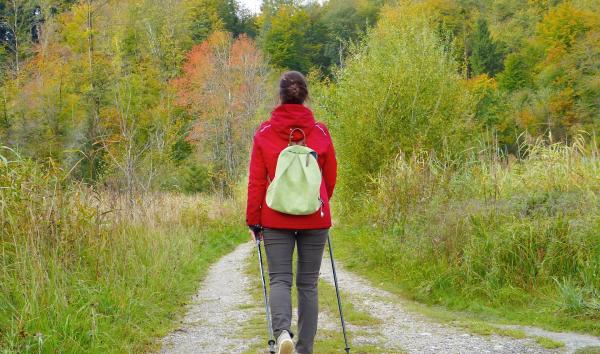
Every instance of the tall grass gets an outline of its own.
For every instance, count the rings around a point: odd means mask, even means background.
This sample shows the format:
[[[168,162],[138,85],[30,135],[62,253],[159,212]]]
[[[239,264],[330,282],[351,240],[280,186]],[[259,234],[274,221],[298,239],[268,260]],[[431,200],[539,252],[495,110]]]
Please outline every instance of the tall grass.
[[[46,166],[24,159],[3,157],[0,162],[0,222],[2,229],[0,236],[0,349],[10,352],[138,352],[154,347],[156,336],[164,335],[173,326],[173,320],[211,262],[238,243],[245,234],[230,223],[237,221],[236,207],[228,202],[207,197],[184,197],[177,195],[157,195],[140,200],[135,208],[117,196],[96,192],[89,188],[69,181],[67,174],[50,163]]]
[[[409,158],[400,156],[373,180],[376,188],[362,196],[360,209],[345,205],[346,214],[343,219],[353,224],[335,233],[345,242],[340,242],[341,250],[348,262],[367,272],[391,281],[393,286],[422,301],[445,304],[457,308],[500,313],[502,317],[600,333],[600,175],[600,163],[597,147],[587,147],[580,138],[573,145],[536,143],[523,148],[524,159],[501,155],[494,149],[482,149],[464,162],[441,161],[426,154],[414,154]]]

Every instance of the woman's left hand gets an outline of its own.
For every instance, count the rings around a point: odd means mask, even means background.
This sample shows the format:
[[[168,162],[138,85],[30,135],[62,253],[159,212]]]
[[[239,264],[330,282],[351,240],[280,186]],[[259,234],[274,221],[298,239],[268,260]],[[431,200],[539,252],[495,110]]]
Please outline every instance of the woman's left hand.
[[[250,229],[248,230],[253,241],[256,242],[256,236],[254,231]]]
[[[249,230],[250,235],[253,241],[256,242],[257,238],[261,240],[262,240],[262,231],[260,226],[256,225],[257,226],[251,226]]]

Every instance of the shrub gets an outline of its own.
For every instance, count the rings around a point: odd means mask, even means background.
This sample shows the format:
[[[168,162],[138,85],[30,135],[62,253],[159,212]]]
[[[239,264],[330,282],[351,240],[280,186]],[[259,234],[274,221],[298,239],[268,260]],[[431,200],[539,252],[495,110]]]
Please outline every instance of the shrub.
[[[411,6],[401,6],[384,10],[376,28],[369,33],[364,44],[355,50],[348,59],[346,66],[337,72],[337,83],[316,99],[316,106],[329,121],[340,161],[340,179],[344,181],[341,187],[342,196],[351,198],[366,187],[364,181],[376,174],[397,154],[402,151],[410,155],[413,151],[434,150],[440,155],[451,156],[462,150],[466,145],[473,128],[472,111],[472,99],[463,86],[451,53],[446,50],[443,42],[431,28],[427,18],[413,15]]]

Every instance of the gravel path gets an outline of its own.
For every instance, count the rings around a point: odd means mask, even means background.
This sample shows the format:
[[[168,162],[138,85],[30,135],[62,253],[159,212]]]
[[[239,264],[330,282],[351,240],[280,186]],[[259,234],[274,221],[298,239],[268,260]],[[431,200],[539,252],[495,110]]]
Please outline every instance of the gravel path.
[[[244,271],[245,261],[255,249],[253,242],[247,242],[237,247],[234,251],[223,257],[211,267],[198,292],[194,297],[180,328],[163,339],[163,347],[159,353],[196,353],[200,354],[221,353],[242,353],[254,344],[254,340],[236,337],[235,328],[239,328],[244,322],[255,316],[255,306],[251,309],[247,305],[253,302],[248,290],[252,286]]]
[[[504,325],[501,327],[520,330],[531,336],[540,336],[564,343],[565,345],[565,352],[570,353],[574,353],[577,349],[595,347],[596,352],[600,353],[600,338],[590,335],[567,332],[553,332],[534,327],[514,325]]]
[[[358,310],[364,311],[382,320],[381,324],[371,328],[359,327],[349,324],[349,330],[362,332],[351,339],[356,344],[371,344],[388,348],[394,352],[401,350],[413,353],[571,353],[584,346],[600,346],[600,337],[570,333],[556,333],[530,327],[510,326],[524,331],[531,336],[541,336],[564,342],[565,348],[550,350],[541,348],[532,338],[518,339],[496,335],[484,336],[474,335],[448,324],[439,323],[407,309],[403,300],[388,292],[374,287],[366,280],[344,269],[340,264],[336,264],[340,286]],[[242,353],[265,338],[240,338],[233,329],[238,328],[251,318],[264,315],[249,293],[253,283],[248,277],[244,269],[247,260],[255,250],[254,243],[248,242],[239,246],[212,266],[193,299],[179,329],[163,338],[160,353]],[[337,315],[321,312],[320,317],[320,329],[340,329]],[[330,260],[326,257],[323,261],[320,277],[333,285]]]
[[[547,350],[542,348],[530,338],[522,339],[517,339],[495,335],[485,336],[478,336],[448,325],[435,322],[413,312],[408,311],[402,304],[398,297],[386,291],[372,287],[367,281],[360,277],[343,269],[337,262],[336,269],[338,276],[338,280],[341,291],[349,295],[356,308],[369,313],[383,322],[378,332],[384,336],[385,344],[388,348],[403,349],[410,353],[561,353],[565,350]],[[321,273],[323,279],[333,284],[330,259],[326,258],[323,262]]]

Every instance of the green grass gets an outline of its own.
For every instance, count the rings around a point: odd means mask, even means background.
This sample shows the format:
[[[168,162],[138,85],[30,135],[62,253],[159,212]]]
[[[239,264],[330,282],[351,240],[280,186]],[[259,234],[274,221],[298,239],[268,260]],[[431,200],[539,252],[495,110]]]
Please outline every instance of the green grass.
[[[379,319],[374,317],[368,313],[357,309],[355,305],[343,290],[342,288],[340,291],[342,302],[344,320],[357,326],[377,326],[383,322]],[[335,287],[324,280],[319,280],[319,305],[321,309],[327,311],[335,316],[337,321],[339,318],[339,312],[336,294]],[[328,261],[328,259],[324,259],[323,262]]]
[[[231,227],[199,228],[175,228],[160,230],[150,230],[144,227],[126,227],[112,236],[122,238],[123,245],[102,250],[97,254],[90,254],[80,263],[72,265],[68,271],[53,260],[48,260],[47,283],[43,292],[38,292],[28,284],[7,283],[3,284],[2,308],[13,309],[3,312],[3,326],[2,346],[5,350],[21,352],[87,352],[108,353],[137,352],[156,347],[155,339],[165,335],[174,328],[175,320],[192,294],[196,291],[198,285],[211,263],[233,248],[244,234]],[[152,243],[155,247],[147,248]]]
[[[549,349],[554,349],[563,347],[566,345],[562,342],[553,340],[545,337],[538,336],[534,338],[538,344],[544,348]]]
[[[494,152],[483,149],[479,154],[464,161],[443,161],[425,154],[396,159],[371,180],[371,190],[359,195],[337,197],[337,208],[343,212],[338,223],[344,227],[333,230],[337,251],[345,265],[391,291],[429,305],[440,305],[452,310],[465,311],[481,322],[515,323],[540,326],[552,330],[570,330],[600,335],[600,178],[600,162],[598,150],[577,140],[573,146],[539,144],[526,147],[523,160],[505,159]]]
[[[432,291],[424,292],[418,284],[430,284],[433,279],[439,279],[443,274],[435,275],[436,269],[427,269],[430,264],[421,264],[419,269],[405,269],[399,255],[402,251],[390,251],[386,238],[375,230],[363,229],[353,229],[349,227],[333,229],[333,239],[335,243],[336,255],[348,269],[370,280],[379,287],[405,298],[417,301],[417,304],[409,305],[411,309],[445,322],[451,322],[477,333],[491,332],[501,334],[502,330],[498,327],[477,330],[477,326],[488,327],[487,323],[536,325],[547,329],[556,331],[569,330],[600,335],[600,324],[596,319],[564,314],[560,309],[558,299],[548,298],[543,289],[529,293],[515,289],[511,289],[519,297],[519,302],[504,303],[484,297],[464,293],[454,288],[459,284],[452,284],[452,280],[447,280],[443,283],[446,287]],[[405,251],[409,254],[413,251]]]
[[[181,196],[171,195],[140,201],[143,205],[121,211],[107,206],[105,196],[69,182],[61,171],[45,169],[30,161],[12,161],[0,166],[0,224],[4,226],[0,236],[0,351],[26,353],[114,353],[141,352],[158,348],[157,339],[170,332],[213,261],[232,249],[248,235],[242,227],[211,220],[205,206],[219,207],[218,203],[203,197],[183,200]],[[230,216],[229,220],[240,220]]]

